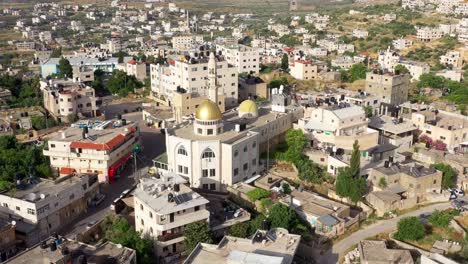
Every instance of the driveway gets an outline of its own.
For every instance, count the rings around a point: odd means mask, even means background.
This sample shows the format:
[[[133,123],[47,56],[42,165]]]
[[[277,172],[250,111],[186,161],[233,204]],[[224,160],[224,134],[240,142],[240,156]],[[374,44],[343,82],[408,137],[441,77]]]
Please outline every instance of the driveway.
[[[338,263],[339,257],[345,253],[349,249],[360,241],[384,232],[389,232],[395,229],[399,220],[404,217],[414,216],[418,216],[424,213],[432,212],[435,210],[444,210],[450,207],[450,202],[445,203],[433,204],[405,214],[392,219],[381,221],[365,227],[347,237],[333,245],[331,249],[329,250],[323,255],[319,257],[316,257],[317,263],[326,264],[333,264]]]

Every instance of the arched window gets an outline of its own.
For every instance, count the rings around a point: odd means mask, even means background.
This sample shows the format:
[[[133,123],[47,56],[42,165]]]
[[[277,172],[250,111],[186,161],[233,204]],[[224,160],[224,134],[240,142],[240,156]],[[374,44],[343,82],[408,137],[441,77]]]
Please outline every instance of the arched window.
[[[214,152],[210,149],[209,148],[205,150],[202,155],[202,159],[209,158],[215,158],[215,156]]]
[[[178,154],[186,156],[188,156],[188,154],[186,150],[183,146],[182,146],[178,148]]]

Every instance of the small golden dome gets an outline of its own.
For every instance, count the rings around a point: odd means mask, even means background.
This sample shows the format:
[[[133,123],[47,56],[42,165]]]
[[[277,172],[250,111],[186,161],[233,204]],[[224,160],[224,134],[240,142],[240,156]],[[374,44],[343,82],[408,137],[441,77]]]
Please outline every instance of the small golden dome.
[[[220,110],[216,103],[208,99],[199,105],[199,106],[196,111],[195,117],[199,120],[207,121],[214,120],[218,120],[222,118],[222,115]]]
[[[258,112],[258,108],[256,103],[254,101],[250,100],[244,100],[239,106],[239,111],[243,113],[256,113]]]

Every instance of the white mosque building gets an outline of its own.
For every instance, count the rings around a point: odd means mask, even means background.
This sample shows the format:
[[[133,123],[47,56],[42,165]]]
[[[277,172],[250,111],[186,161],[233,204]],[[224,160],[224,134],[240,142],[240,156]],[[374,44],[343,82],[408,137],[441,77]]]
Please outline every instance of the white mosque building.
[[[252,100],[247,100],[241,103],[238,108],[222,113],[217,104],[218,88],[216,78],[216,60],[212,53],[208,64],[209,76],[209,83],[208,90],[209,98],[199,105],[193,118],[189,118],[186,122],[178,124],[173,128],[167,129],[166,134],[167,164],[158,167],[173,172],[187,179],[192,187],[202,189],[216,191],[225,191],[228,186],[259,174],[265,167],[259,163],[260,153],[266,150],[268,146],[272,146],[283,139],[287,130],[293,128],[293,123],[303,116],[303,109],[289,104],[290,100],[285,100],[284,94],[272,93],[272,105],[260,107]]]

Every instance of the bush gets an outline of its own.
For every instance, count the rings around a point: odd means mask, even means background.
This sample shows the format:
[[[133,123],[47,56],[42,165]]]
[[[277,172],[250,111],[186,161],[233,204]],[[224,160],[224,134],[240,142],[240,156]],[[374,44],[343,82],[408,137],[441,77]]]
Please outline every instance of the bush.
[[[429,222],[434,226],[441,227],[443,228],[448,227],[448,226],[450,222],[453,218],[453,216],[451,213],[447,212],[440,211],[436,209],[428,219]]]
[[[397,231],[395,234],[395,238],[399,240],[418,240],[424,237],[425,235],[425,230],[424,226],[417,217],[405,217],[401,219],[400,219],[397,225]]]
[[[231,236],[242,238],[245,238],[249,236],[249,225],[246,223],[237,223],[229,228],[228,234]]]
[[[282,185],[282,190],[284,194],[290,194],[292,191],[290,185],[288,183],[284,182]]]
[[[256,188],[252,190],[246,193],[246,194],[252,202],[254,202],[263,198],[265,198],[269,197],[270,193],[264,189]]]
[[[442,188],[446,189],[447,188],[453,187],[455,184],[457,173],[450,165],[442,163],[438,163],[433,165],[437,170],[442,171]]]

